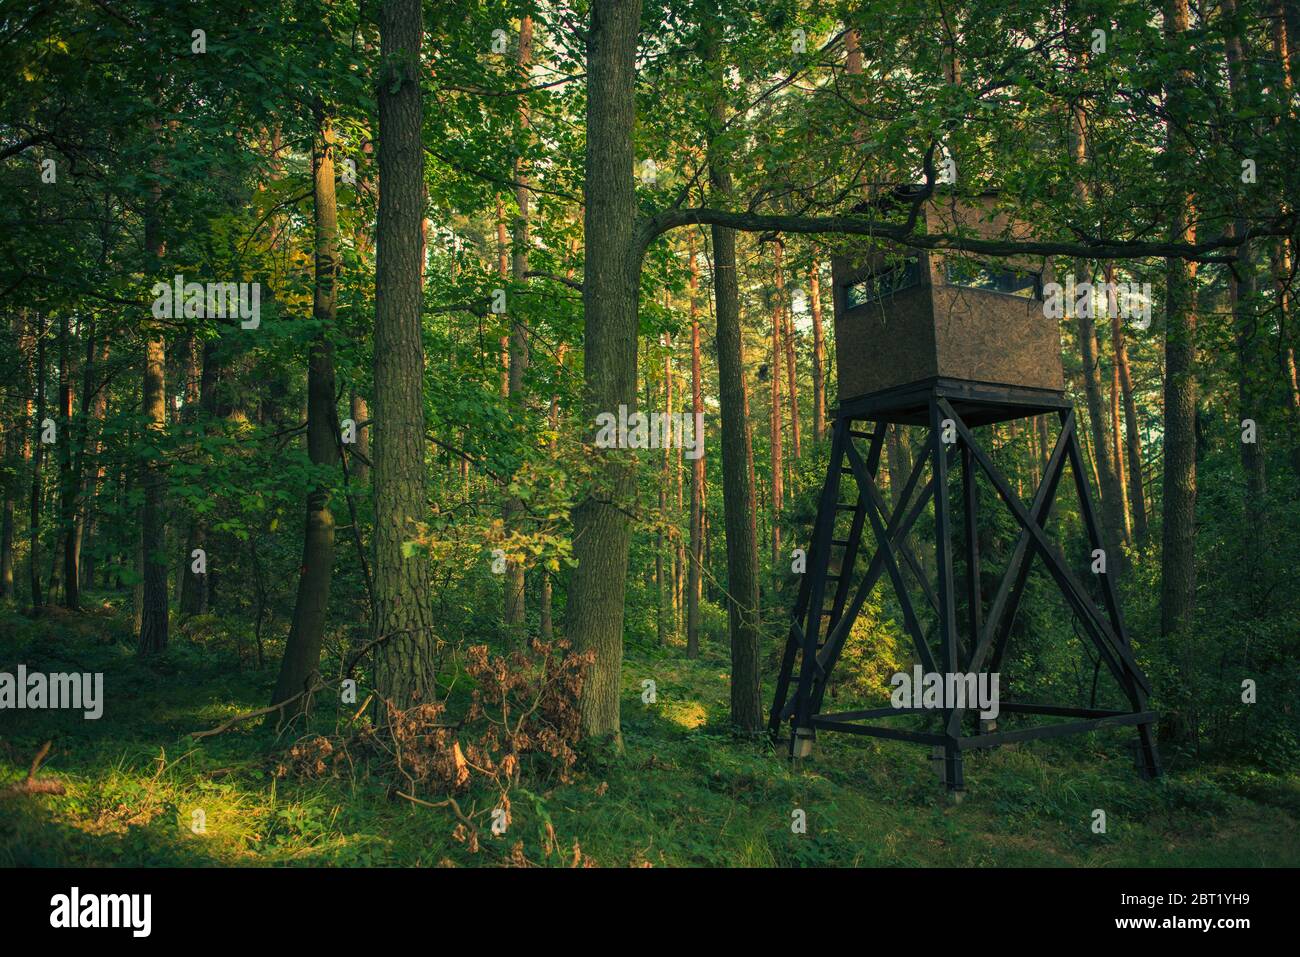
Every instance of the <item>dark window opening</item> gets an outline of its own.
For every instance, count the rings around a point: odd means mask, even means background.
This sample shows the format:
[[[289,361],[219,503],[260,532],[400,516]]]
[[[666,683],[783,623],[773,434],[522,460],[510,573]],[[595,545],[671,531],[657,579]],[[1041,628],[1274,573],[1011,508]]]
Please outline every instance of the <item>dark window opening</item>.
[[[850,310],[875,300],[888,297],[902,290],[919,285],[921,276],[919,260],[915,258],[907,258],[893,262],[862,278],[845,286],[845,309]]]
[[[945,259],[945,281],[949,286],[979,289],[1030,299],[1040,299],[1040,277],[1037,273],[997,267],[969,259]]]

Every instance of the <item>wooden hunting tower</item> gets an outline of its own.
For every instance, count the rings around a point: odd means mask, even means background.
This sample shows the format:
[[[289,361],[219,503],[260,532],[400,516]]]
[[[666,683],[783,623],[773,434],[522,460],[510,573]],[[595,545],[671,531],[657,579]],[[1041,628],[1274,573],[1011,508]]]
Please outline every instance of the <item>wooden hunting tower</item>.
[[[1096,567],[1096,550],[1107,550],[1086,479],[1073,410],[1064,393],[1059,325],[1043,313],[1042,288],[1052,279],[1047,262],[913,248],[872,240],[858,257],[838,257],[832,261],[839,400],[834,416],[829,467],[783,656],[769,726],[774,735],[788,722],[792,756],[808,756],[817,731],[839,731],[929,744],[941,759],[946,787],[963,791],[963,751],[1120,725],[1138,727],[1137,765],[1145,777],[1161,773],[1152,728],[1157,715],[1146,707],[1151,686],[1134,659],[1112,579],[1117,556],[1107,556],[1102,574],[1078,573],[1071,566]],[[923,730],[872,723],[924,711],[918,707],[822,713],[823,696],[858,614],[879,579],[889,579],[918,661],[926,673],[998,674],[1035,555],[1039,557],[1130,707],[1121,711],[1016,701],[1014,676],[1000,682],[1002,714],[1042,715],[1053,723],[1001,731],[968,708],[944,706],[936,729]],[[997,211],[993,194],[970,199],[929,196],[917,187],[900,187],[872,211],[914,210],[917,231],[1002,240],[1027,238],[1028,228]],[[1025,502],[975,438],[977,427],[1043,415],[1057,418],[1060,430],[1031,501]],[[994,593],[981,586],[977,473],[981,472],[1021,529]],[[1068,461],[1089,543],[1089,554],[1067,557],[1046,531],[1053,502]],[[876,482],[889,426],[918,426],[925,430],[907,479],[886,498]],[[928,571],[909,543],[911,530],[933,500],[934,563]],[[875,554],[863,565],[859,553],[867,528],[875,544]],[[951,500],[959,495],[963,529],[957,532]],[[960,492],[949,491],[952,472],[960,473]],[[902,463],[890,463],[896,481],[906,473]],[[1084,582],[1094,576],[1099,605]]]

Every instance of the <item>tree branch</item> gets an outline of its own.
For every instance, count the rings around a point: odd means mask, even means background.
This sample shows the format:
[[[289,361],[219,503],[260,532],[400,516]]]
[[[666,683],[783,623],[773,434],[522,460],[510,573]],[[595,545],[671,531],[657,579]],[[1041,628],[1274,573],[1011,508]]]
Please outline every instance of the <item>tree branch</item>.
[[[640,223],[639,230],[645,249],[659,235],[686,225],[714,225],[746,232],[781,232],[805,234],[833,233],[868,236],[918,249],[950,249],[998,257],[1031,255],[1060,256],[1083,259],[1173,258],[1199,262],[1232,262],[1236,255],[1213,255],[1219,250],[1235,250],[1254,238],[1292,235],[1296,228],[1295,212],[1288,212],[1263,225],[1252,226],[1239,236],[1222,234],[1200,242],[1191,243],[1106,239],[1088,239],[1081,241],[990,239],[944,233],[917,234],[903,225],[852,215],[816,217],[751,213],[701,207],[665,210]]]

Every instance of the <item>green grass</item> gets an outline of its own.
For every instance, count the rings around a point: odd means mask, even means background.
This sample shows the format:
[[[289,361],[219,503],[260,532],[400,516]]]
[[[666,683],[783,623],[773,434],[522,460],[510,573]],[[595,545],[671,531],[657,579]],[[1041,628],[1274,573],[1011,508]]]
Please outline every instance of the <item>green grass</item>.
[[[38,623],[0,611],[0,669],[105,671],[106,715],[96,722],[68,712],[0,712],[0,789],[21,778],[43,740],[55,741],[41,774],[65,783],[66,795],[0,800],[0,865],[500,865],[518,841],[528,862],[562,867],[580,861],[608,866],[1286,866],[1300,863],[1300,779],[1231,765],[1192,765],[1167,755],[1170,773],[1154,784],[1137,779],[1124,730],[973,755],[967,762],[967,796],[960,805],[948,802],[929,765],[927,748],[823,734],[814,759],[794,769],[763,740],[739,740],[727,731],[727,661],[723,649],[709,648],[698,661],[686,661],[679,649],[628,648],[624,671],[624,753],[590,753],[569,783],[531,781],[513,791],[511,829],[500,839],[486,834],[476,854],[454,836],[457,820],[449,809],[418,806],[397,797],[360,762],[336,777],[304,781],[275,776],[284,751],[301,729],[280,736],[261,720],[197,742],[187,736],[266,703],[275,672],[243,668],[232,648],[180,639],[162,660],[146,665],[135,659],[124,620],[106,608],[80,616],[54,615]],[[460,804],[472,816],[492,810],[494,795],[471,792]],[[806,813],[807,834],[791,833],[792,810]],[[656,681],[657,702],[642,704],[642,680]],[[1092,811],[1106,810],[1107,833],[1092,832]],[[207,830],[197,835],[190,827],[195,810],[203,810]],[[335,719],[324,707],[316,721],[332,729]]]

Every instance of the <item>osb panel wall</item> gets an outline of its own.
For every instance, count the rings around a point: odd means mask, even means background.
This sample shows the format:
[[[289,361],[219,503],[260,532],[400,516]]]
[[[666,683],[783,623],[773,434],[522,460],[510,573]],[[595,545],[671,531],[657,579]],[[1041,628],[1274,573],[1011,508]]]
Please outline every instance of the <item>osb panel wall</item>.
[[[930,286],[920,285],[900,292],[889,298],[869,303],[844,313],[837,293],[836,331],[836,348],[839,396],[842,400],[939,375]]]
[[[926,231],[931,234],[942,233],[991,240],[1027,240],[1032,238],[1031,227],[1023,221],[1013,220],[1004,212],[998,211],[994,197],[982,197],[957,201],[949,196],[931,201],[926,208]],[[1009,268],[1042,273],[1045,266],[1044,256],[998,257],[997,262]],[[949,251],[935,250],[931,257],[931,273],[936,284],[942,284],[944,277],[944,256],[970,256],[962,251]]]
[[[1044,316],[1042,302],[988,291],[945,285],[943,251],[906,250],[920,259],[922,284],[886,299],[845,311],[844,287],[883,263],[892,248],[895,254],[905,251],[890,244],[865,242],[861,256],[832,258],[832,267],[839,398],[843,400],[936,376],[972,381],[1063,391],[1059,323]],[[1025,239],[1031,235],[1028,225],[995,211],[993,197],[957,202],[940,197],[925,206],[925,229],[931,233],[965,234],[988,239],[1006,238]],[[990,260],[1004,266],[1042,273],[1044,284],[1053,280],[1050,268],[1042,257],[1013,257]]]
[[[1061,391],[1064,387],[1059,326],[1056,320],[1043,316],[1043,302],[983,290],[946,286],[931,287],[938,374],[950,378]]]

